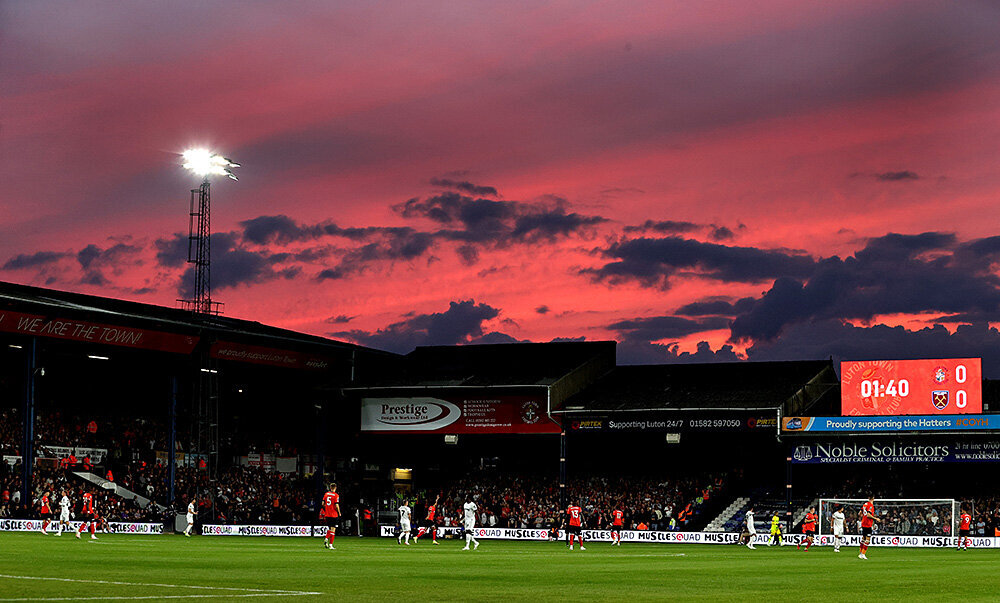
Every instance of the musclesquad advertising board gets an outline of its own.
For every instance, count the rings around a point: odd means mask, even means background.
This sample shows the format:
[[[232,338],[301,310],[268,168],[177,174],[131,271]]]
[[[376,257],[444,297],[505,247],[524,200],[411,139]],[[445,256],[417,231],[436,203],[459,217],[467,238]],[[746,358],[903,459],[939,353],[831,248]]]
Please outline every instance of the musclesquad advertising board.
[[[462,396],[375,398],[362,398],[361,419],[361,430],[367,432],[422,433],[471,434],[500,434],[560,433],[560,426],[547,416],[545,396],[540,394],[535,396],[502,396],[486,397]]]
[[[982,371],[980,358],[957,359],[846,361],[841,363],[842,416],[982,414]]]

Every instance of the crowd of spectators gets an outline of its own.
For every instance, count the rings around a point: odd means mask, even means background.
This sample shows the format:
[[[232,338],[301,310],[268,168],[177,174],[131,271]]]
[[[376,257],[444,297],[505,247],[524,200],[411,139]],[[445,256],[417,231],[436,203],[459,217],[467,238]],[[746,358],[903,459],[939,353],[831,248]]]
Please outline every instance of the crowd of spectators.
[[[178,507],[185,506],[194,499],[200,515],[204,521],[212,520],[229,524],[274,524],[285,525],[312,524],[317,521],[318,513],[317,503],[319,496],[317,484],[312,478],[301,478],[293,474],[266,471],[260,467],[236,466],[221,472],[215,485],[211,486],[205,478],[204,472],[191,468],[184,468],[177,473]],[[214,495],[214,519],[211,499]]]
[[[626,528],[633,528],[665,531],[686,529],[700,516],[713,496],[718,496],[726,483],[722,475],[693,478],[665,478],[659,479],[598,476],[569,480],[566,489],[566,504],[577,503],[583,510],[583,524],[589,528],[608,527],[613,509],[624,511]],[[560,493],[557,480],[522,476],[486,474],[457,481],[440,489],[423,491],[413,496],[398,496],[395,505],[407,499],[415,505],[415,519],[423,519],[427,508],[438,496],[443,525],[460,525],[466,495],[478,504],[478,525],[499,527],[548,529],[561,525],[565,518],[565,508],[560,503]]]
[[[36,467],[32,501],[38,500],[44,490],[59,491],[66,486],[81,494],[87,483],[76,479],[68,483],[66,470],[90,470],[155,503],[142,508],[138,499],[129,500],[95,487],[96,499],[112,521],[160,520],[170,512],[183,512],[191,499],[196,501],[200,520],[234,523],[309,523],[315,519],[317,488],[314,481],[248,467],[232,467],[221,472],[216,483],[211,487],[204,466],[177,466],[174,501],[169,500],[167,467],[162,457],[167,447],[165,425],[149,419],[137,418],[68,415],[60,412],[40,412],[36,417],[34,431],[37,457],[53,456],[52,447],[78,447],[107,449],[109,455],[98,464],[97,459],[70,457],[57,464]],[[20,504],[21,467],[19,462],[0,465],[0,517],[13,516]],[[22,443],[22,420],[16,407],[0,411],[0,452],[8,456],[19,456]],[[247,451],[283,456],[298,454],[293,446],[270,440],[250,444]],[[177,449],[182,452],[185,445],[178,443]]]
[[[153,504],[143,508],[136,499],[128,499],[88,482],[70,478],[65,470],[57,466],[50,467],[38,466],[34,472],[33,487],[30,493],[30,517],[38,517],[43,495],[49,496],[50,510],[55,511],[63,493],[67,494],[73,505],[72,510],[74,514],[79,512],[84,492],[90,492],[99,515],[107,521],[122,522],[162,522],[166,514]],[[0,517],[18,517],[23,515],[19,509],[22,499],[20,465],[11,466],[4,464],[0,469]]]

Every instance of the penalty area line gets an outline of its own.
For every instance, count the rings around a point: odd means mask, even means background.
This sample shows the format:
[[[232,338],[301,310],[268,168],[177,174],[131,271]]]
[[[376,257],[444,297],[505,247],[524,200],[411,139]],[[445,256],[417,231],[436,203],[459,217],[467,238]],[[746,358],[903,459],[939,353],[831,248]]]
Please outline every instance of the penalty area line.
[[[184,589],[217,591],[209,594],[145,595],[102,596],[98,597],[88,596],[64,597],[30,597],[0,598],[0,601],[55,601],[78,600],[130,600],[153,599],[214,598],[298,596],[319,595],[324,594],[319,592],[271,589],[263,589],[175,584],[151,583],[142,583],[118,581],[31,576],[0,574],[0,579],[49,581],[60,582],[90,584]]]

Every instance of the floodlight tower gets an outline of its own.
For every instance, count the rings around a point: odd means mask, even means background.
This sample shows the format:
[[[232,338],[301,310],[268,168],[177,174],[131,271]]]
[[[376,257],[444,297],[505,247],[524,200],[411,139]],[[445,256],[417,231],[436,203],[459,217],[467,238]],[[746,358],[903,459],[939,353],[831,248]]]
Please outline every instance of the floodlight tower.
[[[222,304],[211,300],[210,264],[211,260],[210,246],[211,224],[210,190],[210,177],[214,175],[224,175],[234,180],[238,180],[231,168],[241,167],[231,160],[204,149],[193,149],[183,152],[184,168],[203,178],[200,188],[191,190],[189,221],[189,238],[188,263],[194,265],[193,299],[179,300],[188,309],[196,313],[209,314],[220,314]]]
[[[193,299],[180,300],[184,307],[197,314],[216,315],[221,313],[221,303],[212,300],[210,274],[211,255],[210,248],[211,225],[210,200],[210,176],[225,176],[237,180],[231,168],[241,167],[231,160],[203,149],[196,149],[183,152],[184,168],[203,178],[199,188],[191,190],[189,221],[189,238],[188,263],[194,265]],[[200,472],[204,471],[207,481],[198,480],[197,494],[199,501],[207,497],[211,502],[213,520],[216,516],[214,492],[217,483],[220,451],[220,383],[218,361],[211,356],[212,341],[207,337],[202,337],[194,360],[191,395],[194,422],[191,426],[191,444],[195,454],[189,462]],[[170,474],[174,475],[175,455],[170,453]],[[175,419],[172,410],[171,425]]]

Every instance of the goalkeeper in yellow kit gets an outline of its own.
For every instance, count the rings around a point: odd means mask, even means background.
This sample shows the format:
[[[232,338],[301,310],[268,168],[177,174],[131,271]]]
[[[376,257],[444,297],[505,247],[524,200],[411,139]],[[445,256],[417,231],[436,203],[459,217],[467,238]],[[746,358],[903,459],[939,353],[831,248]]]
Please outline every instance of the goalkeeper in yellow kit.
[[[775,512],[771,519],[771,527],[770,531],[771,537],[771,542],[769,542],[769,546],[777,543],[781,546],[785,545],[782,538],[780,523],[780,518],[778,512]]]

